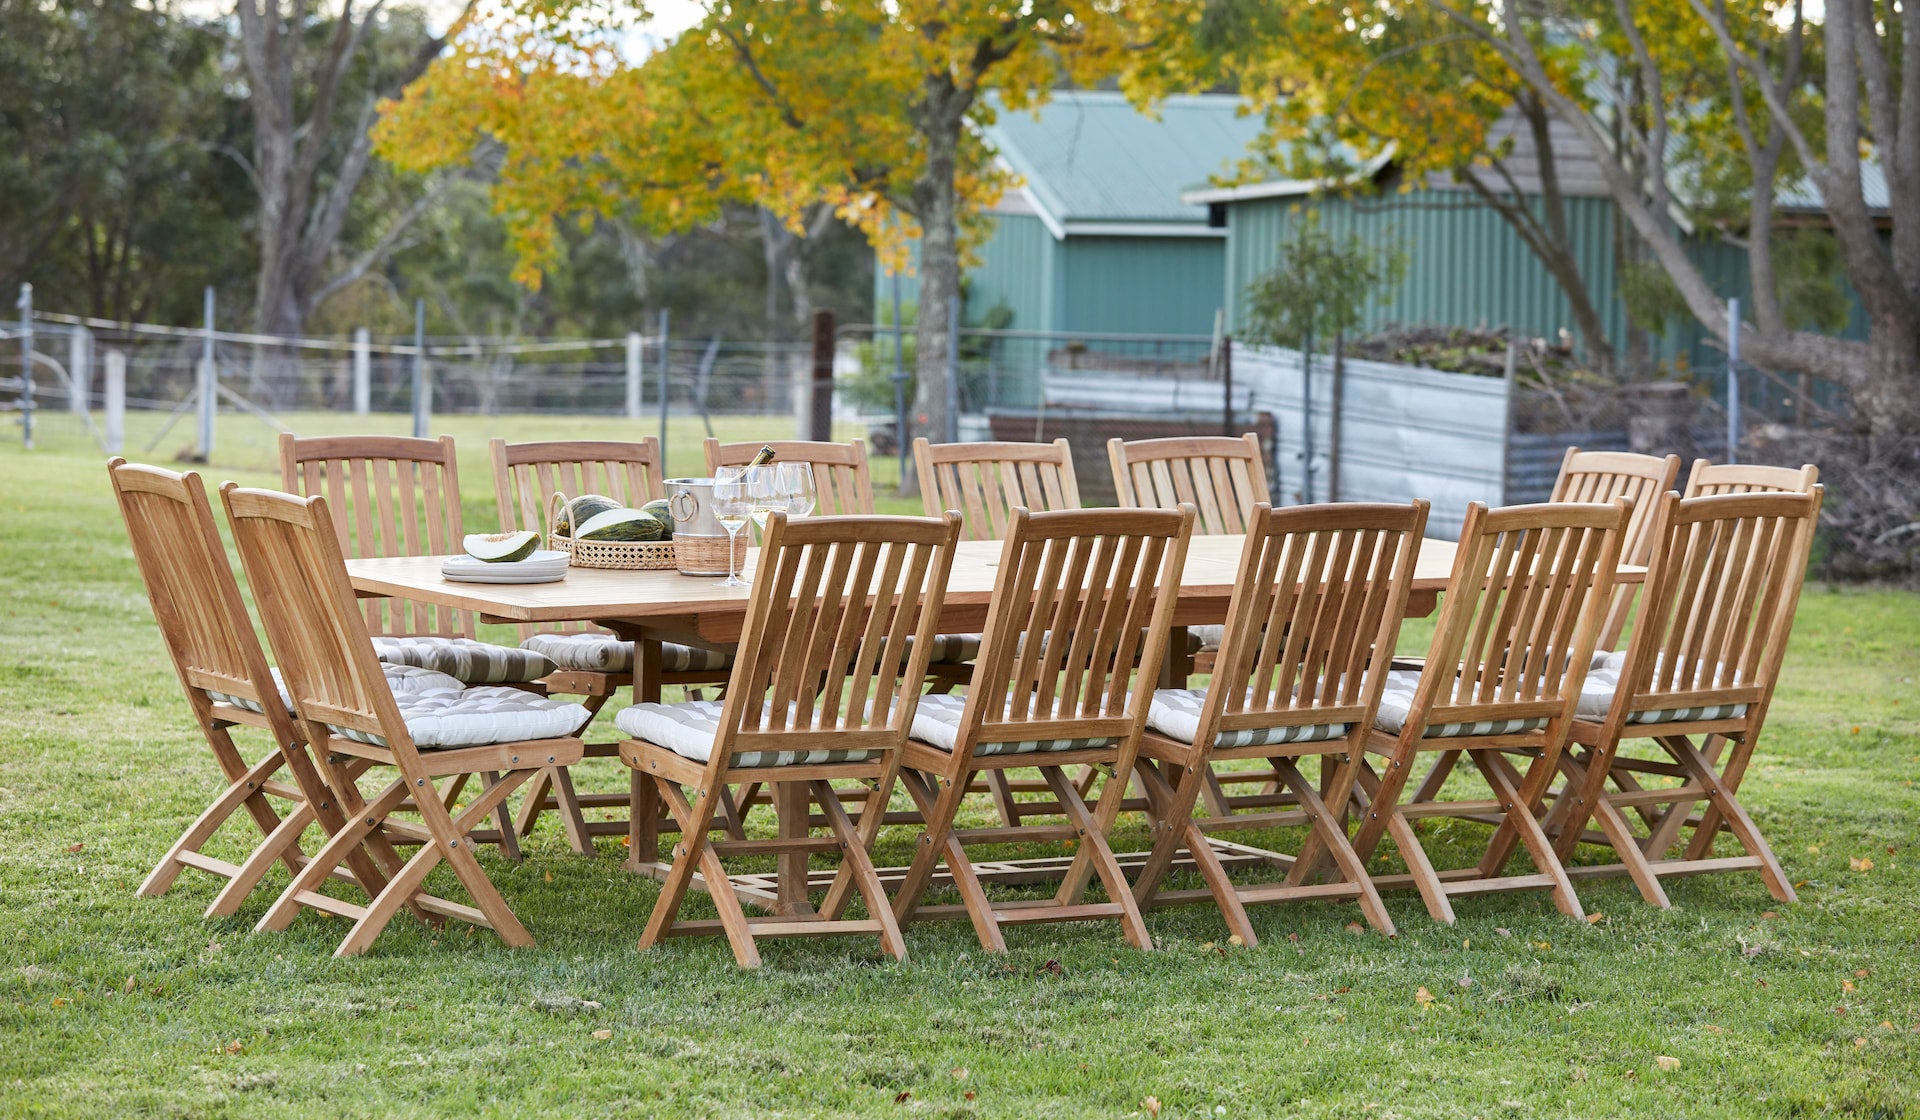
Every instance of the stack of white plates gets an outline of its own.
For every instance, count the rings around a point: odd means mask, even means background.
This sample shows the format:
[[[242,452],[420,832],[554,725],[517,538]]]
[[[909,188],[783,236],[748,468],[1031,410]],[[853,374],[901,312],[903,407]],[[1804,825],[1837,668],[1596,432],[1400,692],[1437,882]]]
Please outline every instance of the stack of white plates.
[[[465,554],[447,557],[440,566],[443,577],[451,581],[475,583],[510,584],[554,582],[564,578],[569,564],[568,554],[559,551],[537,550],[527,559],[509,562],[487,562]]]

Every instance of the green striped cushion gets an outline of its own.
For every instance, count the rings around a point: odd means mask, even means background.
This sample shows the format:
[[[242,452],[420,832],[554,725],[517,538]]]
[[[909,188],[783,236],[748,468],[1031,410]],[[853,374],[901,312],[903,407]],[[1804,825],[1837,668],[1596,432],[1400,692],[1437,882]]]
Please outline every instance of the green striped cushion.
[[[666,748],[681,756],[703,764],[711,760],[713,745],[720,731],[724,701],[700,700],[672,704],[642,703],[626,708],[616,716],[616,727],[635,738]],[[806,751],[745,751],[733,753],[729,766],[744,768],[865,761],[878,756],[881,752],[865,749],[843,750],[825,749]],[[764,710],[772,711],[769,703]]]

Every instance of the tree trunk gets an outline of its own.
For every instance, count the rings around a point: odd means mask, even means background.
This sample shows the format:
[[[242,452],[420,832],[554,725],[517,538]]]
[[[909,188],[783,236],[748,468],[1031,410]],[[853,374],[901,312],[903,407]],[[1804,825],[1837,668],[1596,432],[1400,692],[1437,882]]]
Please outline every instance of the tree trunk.
[[[921,227],[919,271],[920,287],[916,323],[916,391],[912,421],[914,432],[936,442],[944,441],[948,429],[949,391],[948,380],[949,348],[958,344],[949,334],[949,318],[960,293],[957,167],[960,137],[973,94],[957,86],[945,72],[929,78],[918,112],[927,149],[926,164],[912,191],[914,214]]]

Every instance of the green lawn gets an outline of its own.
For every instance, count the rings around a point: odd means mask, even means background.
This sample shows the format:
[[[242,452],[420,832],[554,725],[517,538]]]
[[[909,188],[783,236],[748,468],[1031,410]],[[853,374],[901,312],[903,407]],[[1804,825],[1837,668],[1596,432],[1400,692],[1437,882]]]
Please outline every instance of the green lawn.
[[[1621,880],[1579,884],[1592,924],[1559,917],[1543,894],[1463,899],[1457,928],[1434,926],[1412,894],[1389,895],[1399,938],[1349,932],[1358,909],[1331,904],[1255,909],[1262,945],[1235,949],[1209,908],[1151,913],[1157,952],[1128,950],[1111,924],[1012,928],[1006,958],[982,953],[965,926],[911,926],[908,964],[886,961],[871,940],[767,941],[763,970],[739,973],[722,940],[682,940],[643,954],[633,947],[657,889],[622,872],[617,843],[576,858],[551,824],[536,835],[521,866],[481,857],[540,945],[510,952],[486,932],[396,922],[365,959],[330,959],[346,924],[306,913],[284,935],[249,932],[285,875],[279,872],[234,921],[202,920],[215,881],[190,870],[164,899],[136,900],[134,887],[217,785],[148,615],[97,452],[68,417],[44,414],[39,451],[21,452],[15,428],[0,438],[0,945],[0,1116],[567,1115],[1306,1116],[1920,1116],[1920,898],[1914,828],[1920,817],[1920,594],[1809,587],[1766,739],[1743,793],[1802,892],[1798,906],[1776,906],[1752,874],[1673,881],[1674,910],[1652,911]],[[441,427],[461,440],[469,527],[492,524],[484,439],[628,434],[626,423],[525,417],[450,419]],[[251,421],[226,418],[208,481],[272,482],[271,433]],[[162,463],[190,438],[183,424],[155,454],[140,454],[158,421],[136,416],[130,457]],[[675,423],[675,473],[696,465],[698,420]],[[791,422],[728,420],[722,438],[785,436]],[[352,416],[291,417],[302,433],[356,430]],[[882,860],[902,861],[914,834],[888,834]],[[622,780],[603,762],[582,783],[603,788]],[[1139,847],[1144,831],[1126,821],[1120,846]],[[403,431],[405,417],[376,417],[379,431]]]

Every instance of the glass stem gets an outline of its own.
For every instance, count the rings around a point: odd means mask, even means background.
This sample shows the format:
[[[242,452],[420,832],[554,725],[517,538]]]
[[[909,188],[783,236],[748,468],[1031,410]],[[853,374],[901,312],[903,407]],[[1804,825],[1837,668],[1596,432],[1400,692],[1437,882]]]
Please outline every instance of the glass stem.
[[[738,527],[728,527],[729,545],[729,570],[728,575],[729,579],[737,578],[737,571],[735,567],[735,544],[738,531]]]

